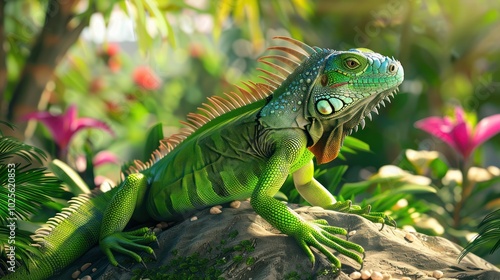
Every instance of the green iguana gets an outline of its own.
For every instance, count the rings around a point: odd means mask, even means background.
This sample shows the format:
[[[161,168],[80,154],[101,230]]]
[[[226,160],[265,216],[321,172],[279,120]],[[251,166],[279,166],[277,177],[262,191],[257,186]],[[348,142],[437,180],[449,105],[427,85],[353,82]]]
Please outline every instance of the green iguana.
[[[77,259],[89,249],[98,244],[113,266],[119,265],[113,254],[120,253],[142,262],[139,252],[155,253],[147,244],[156,240],[146,227],[128,232],[123,231],[131,219],[141,222],[179,220],[196,210],[223,203],[250,198],[253,209],[278,230],[295,238],[314,266],[315,258],[310,246],[322,252],[338,269],[342,264],[327,248],[332,248],[362,264],[363,247],[340,238],[333,234],[347,234],[345,229],[331,226],[324,220],[306,221],[274,197],[290,173],[300,195],[311,204],[333,209],[337,206],[335,198],[313,177],[313,157],[320,165],[336,158],[345,137],[359,126],[365,127],[365,117],[371,118],[371,111],[378,113],[377,108],[396,93],[405,76],[400,62],[363,48],[341,51],[309,46],[297,40],[285,37],[275,37],[286,42],[291,46],[271,46],[270,50],[280,51],[282,55],[261,56],[260,61],[277,69],[277,74],[260,68],[267,83],[244,83],[249,89],[238,88],[241,94],[231,93],[225,94],[225,98],[214,96],[195,113],[190,114],[180,133],[163,140],[147,164],[137,161],[120,185],[105,193],[95,193],[78,196],[71,201],[70,206],[48,221],[46,226],[37,231],[34,240],[42,252],[41,259],[36,259],[28,272],[24,265],[5,279],[41,279],[49,277]],[[381,216],[364,215],[379,221]]]

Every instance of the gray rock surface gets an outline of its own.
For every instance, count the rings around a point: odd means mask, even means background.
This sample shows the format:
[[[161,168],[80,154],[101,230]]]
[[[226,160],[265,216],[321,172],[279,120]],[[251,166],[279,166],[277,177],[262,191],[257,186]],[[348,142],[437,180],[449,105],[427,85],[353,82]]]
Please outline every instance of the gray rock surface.
[[[89,274],[92,279],[131,279],[134,275],[139,279],[138,271],[143,271],[142,277],[154,279],[153,274],[162,275],[163,279],[183,279],[187,270],[196,276],[210,276],[206,279],[213,279],[216,271],[220,271],[222,279],[349,279],[348,274],[360,269],[360,265],[351,259],[336,253],[343,265],[341,271],[337,273],[332,269],[327,259],[315,250],[316,265],[312,267],[304,252],[299,248],[294,239],[280,233],[254,212],[248,202],[244,201],[239,209],[223,208],[221,214],[211,215],[208,209],[198,212],[194,221],[188,219],[165,230],[158,235],[159,245],[151,244],[157,256],[157,260],[150,259],[146,254],[142,254],[146,261],[147,269],[121,255],[116,259],[130,271],[110,266],[106,259],[97,247],[87,253],[78,261],[53,279],[71,279],[71,275],[83,265],[89,262],[93,264],[80,274],[79,279]],[[468,279],[489,280],[500,279],[500,270],[477,256],[470,254],[458,264],[456,258],[462,248],[443,238],[414,233],[414,239],[412,243],[405,239],[406,232],[386,225],[381,231],[381,225],[372,223],[358,216],[323,210],[317,207],[300,207],[295,210],[306,219],[326,219],[329,224],[357,231],[349,240],[364,247],[366,252],[365,260],[363,269],[389,273],[394,280],[405,276],[414,279],[422,279],[432,276],[433,270],[440,270],[445,273],[442,279]],[[195,277],[191,279],[204,279]]]

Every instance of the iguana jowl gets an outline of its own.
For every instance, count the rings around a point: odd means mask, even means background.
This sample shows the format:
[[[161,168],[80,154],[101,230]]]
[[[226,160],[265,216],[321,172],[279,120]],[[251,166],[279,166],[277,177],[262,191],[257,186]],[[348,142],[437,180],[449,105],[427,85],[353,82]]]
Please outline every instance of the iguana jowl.
[[[21,279],[43,279],[62,269],[98,243],[113,265],[119,265],[112,254],[121,253],[129,256],[139,262],[143,261],[137,252],[153,253],[152,249],[144,244],[154,241],[155,236],[145,235],[147,228],[129,232],[122,232],[131,219],[142,221],[169,221],[182,218],[195,210],[230,201],[250,198],[253,209],[278,230],[295,238],[313,264],[315,259],[310,247],[314,247],[327,256],[335,266],[340,267],[340,261],[326,248],[332,248],[362,264],[362,247],[333,235],[346,233],[345,229],[329,226],[325,220],[305,221],[284,204],[273,198],[289,174],[293,174],[294,183],[301,196],[314,206],[330,207],[336,203],[335,199],[313,176],[313,157],[320,165],[336,158],[344,138],[360,125],[364,128],[365,120],[382,103],[395,93],[404,76],[403,68],[399,62],[366,49],[339,51],[310,46],[288,37],[276,37],[289,43],[294,47],[274,46],[269,49],[281,51],[283,55],[262,56],[261,61],[275,68],[278,74],[263,70],[267,84],[248,82],[246,90],[240,88],[241,94],[229,93],[225,98],[214,96],[195,114],[190,114],[181,132],[165,140],[147,163],[137,162],[120,185],[108,192],[80,196],[72,200],[71,206],[47,222],[47,226],[39,230],[34,239],[44,254],[29,271],[20,270],[6,277]],[[275,60],[277,64],[268,61]]]

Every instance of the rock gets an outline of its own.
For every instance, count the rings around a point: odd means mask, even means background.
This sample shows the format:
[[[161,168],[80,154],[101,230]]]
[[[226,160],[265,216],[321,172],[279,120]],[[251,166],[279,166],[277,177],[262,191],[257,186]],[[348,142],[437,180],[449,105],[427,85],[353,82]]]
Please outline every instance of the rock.
[[[356,279],[354,280],[361,279],[361,273],[357,271],[352,272],[349,276],[352,279]]]
[[[365,280],[370,278],[371,276],[371,272],[367,270],[361,270],[361,279]]]
[[[375,271],[371,273],[371,279],[374,280],[383,280],[383,276],[382,273],[378,272],[379,271]]]
[[[241,201],[236,200],[232,202],[231,201],[230,206],[231,208],[235,208],[236,209],[240,207],[241,203]]]
[[[353,260],[333,251],[343,264],[340,272],[334,271],[324,255],[315,250],[316,264],[312,269],[306,255],[292,238],[280,233],[253,211],[248,201],[243,201],[238,209],[226,207],[219,215],[211,215],[208,208],[194,214],[199,218],[196,222],[185,221],[176,224],[161,232],[158,236],[160,247],[154,242],[149,245],[154,249],[157,260],[145,253],[140,253],[148,268],[120,254],[115,255],[119,263],[131,271],[127,271],[110,265],[107,259],[97,246],[88,252],[53,279],[68,279],[83,263],[92,262],[93,267],[98,267],[97,271],[81,274],[89,275],[94,279],[122,280],[133,278],[151,278],[157,273],[164,275],[172,274],[173,270],[167,267],[183,268],[182,273],[217,276],[227,279],[298,279],[305,278],[351,280],[350,274],[361,269],[360,265]],[[332,225],[357,231],[348,240],[364,247],[366,255],[363,268],[369,272],[378,271],[395,279],[404,279],[409,276],[415,278],[431,275],[438,269],[448,278],[457,278],[463,280],[483,280],[500,278],[500,270],[484,260],[472,254],[468,254],[459,264],[456,260],[462,248],[443,238],[411,233],[414,238],[413,242],[405,241],[405,231],[387,225],[381,230],[381,224],[375,224],[359,216],[323,210],[291,206],[306,220],[325,219]],[[143,273],[139,276],[134,273]]]
[[[436,271],[433,271],[432,275],[433,277],[438,279],[443,277],[444,273],[443,272],[439,270],[434,270]]]
[[[214,215],[221,214],[222,212],[221,207],[213,206],[215,207],[213,207],[209,210],[210,214]]]
[[[91,263],[85,263],[85,264],[81,266],[80,271],[84,271],[91,266]]]

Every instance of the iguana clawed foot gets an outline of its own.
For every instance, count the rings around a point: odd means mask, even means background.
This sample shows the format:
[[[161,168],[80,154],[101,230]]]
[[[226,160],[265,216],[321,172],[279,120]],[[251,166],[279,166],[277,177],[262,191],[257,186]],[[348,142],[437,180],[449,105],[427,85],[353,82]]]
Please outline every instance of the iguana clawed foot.
[[[142,251],[152,255],[156,258],[153,250],[151,247],[144,245],[157,240],[155,234],[146,227],[128,232],[115,232],[103,238],[100,242],[100,248],[106,255],[112,265],[122,267],[116,260],[112,251],[118,252],[128,256],[141,263],[145,266],[145,265],[141,257],[134,251]]]
[[[395,220],[389,216],[382,212],[371,212],[371,206],[369,205],[362,208],[358,205],[352,205],[352,202],[349,200],[342,202],[338,202],[328,206],[324,209],[330,210],[358,215],[363,217],[374,223],[381,223],[382,225],[381,230],[384,228],[385,224],[389,224],[395,227],[397,226]]]
[[[363,258],[348,249],[364,254],[364,250],[361,246],[335,236],[334,234],[339,234],[346,235],[347,231],[342,228],[330,226],[326,220],[320,219],[321,220],[305,221],[293,236],[296,238],[300,246],[307,254],[313,266],[315,262],[315,258],[309,246],[311,246],[317,249],[322,253],[333,263],[335,267],[340,268],[341,264],[337,257],[336,257],[326,248],[328,247],[334,249],[340,253],[353,259],[357,262],[361,264],[363,263]]]

